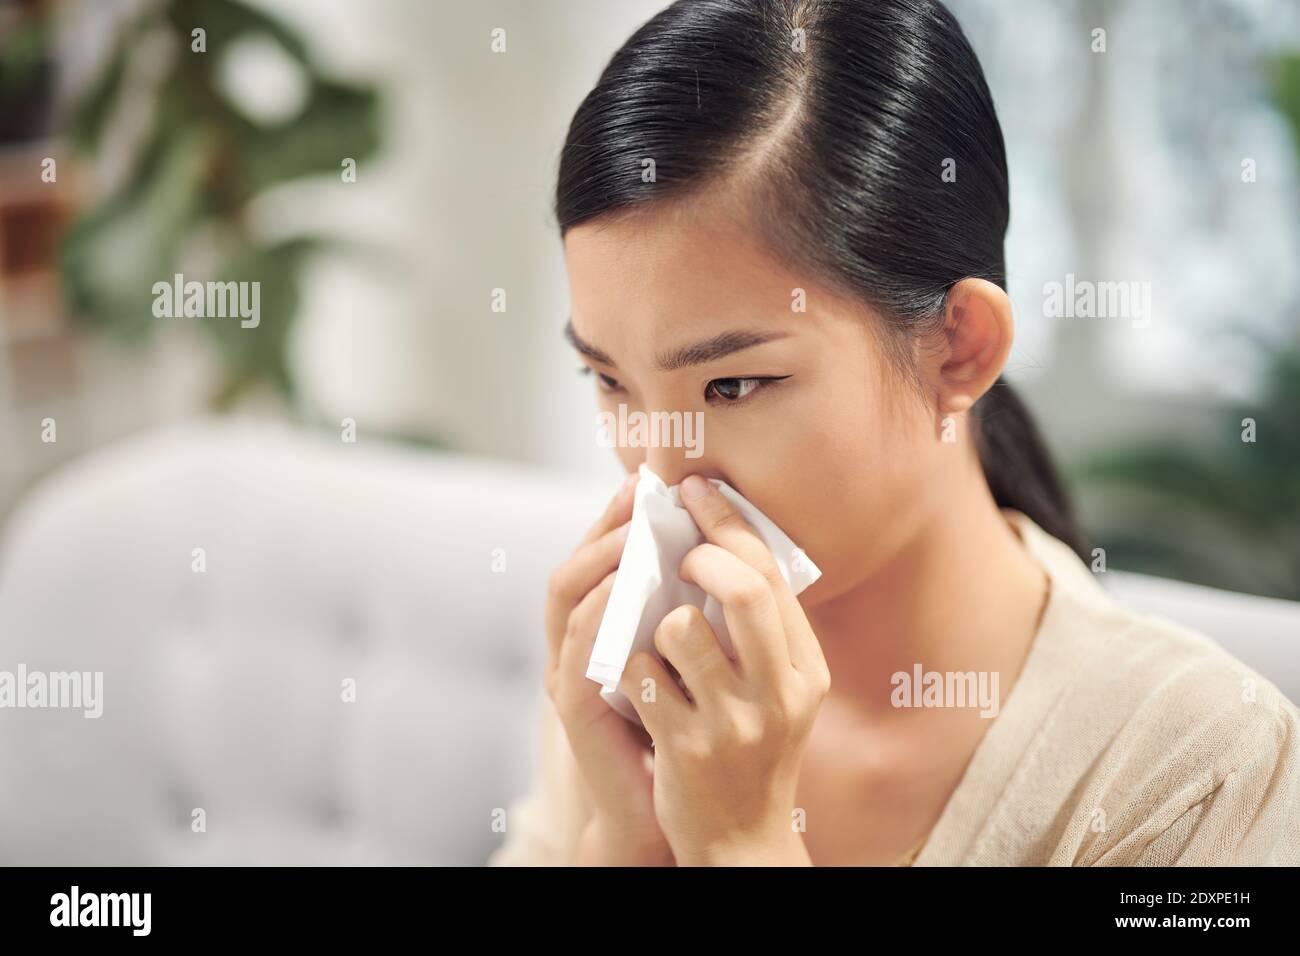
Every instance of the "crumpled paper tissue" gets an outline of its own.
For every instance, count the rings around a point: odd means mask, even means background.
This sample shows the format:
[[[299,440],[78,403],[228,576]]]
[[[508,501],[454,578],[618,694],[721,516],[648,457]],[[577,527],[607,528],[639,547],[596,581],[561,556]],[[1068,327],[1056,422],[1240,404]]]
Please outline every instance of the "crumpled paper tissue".
[[[586,677],[602,685],[601,696],[626,719],[639,726],[642,722],[630,700],[617,688],[627,660],[637,650],[647,650],[662,661],[654,646],[654,633],[665,615],[683,603],[699,606],[727,655],[735,658],[721,605],[702,589],[679,579],[678,571],[685,554],[706,540],[680,499],[679,485],[668,487],[646,464],[640,466],[629,530],[619,566],[589,660]],[[796,595],[820,578],[820,571],[783,531],[724,481],[710,479],[757,533],[771,551],[783,577]]]

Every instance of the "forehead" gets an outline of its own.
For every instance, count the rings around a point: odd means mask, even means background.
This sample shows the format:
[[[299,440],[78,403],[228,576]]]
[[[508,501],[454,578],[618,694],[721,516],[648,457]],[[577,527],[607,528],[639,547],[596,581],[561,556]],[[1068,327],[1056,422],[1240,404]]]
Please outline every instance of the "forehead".
[[[615,326],[659,339],[684,325],[706,332],[743,323],[748,326],[790,328],[792,320],[805,320],[808,314],[792,310],[797,288],[811,295],[808,279],[795,274],[768,253],[744,224],[716,208],[691,208],[684,204],[656,204],[627,214],[603,217],[568,230],[564,242],[574,328],[586,338],[615,334]]]

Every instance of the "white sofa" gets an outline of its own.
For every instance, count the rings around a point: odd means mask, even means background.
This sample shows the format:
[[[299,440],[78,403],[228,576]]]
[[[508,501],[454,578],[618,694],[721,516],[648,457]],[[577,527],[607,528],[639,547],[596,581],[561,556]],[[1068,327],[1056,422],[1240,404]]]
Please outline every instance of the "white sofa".
[[[368,441],[345,445],[335,435],[232,423],[202,423],[148,435],[96,453],[55,474],[32,492],[7,524],[0,547],[0,670],[103,671],[105,712],[96,720],[68,710],[0,710],[0,864],[479,864],[499,841],[491,820],[530,782],[543,646],[540,613],[548,571],[570,551],[613,490],[591,480]],[[1125,601],[1204,630],[1300,700],[1300,606],[1110,571],[1105,579]],[[205,811],[206,831],[191,827],[195,808]],[[342,700],[346,680],[355,680],[356,702]],[[195,548],[203,548],[206,571],[194,572]]]

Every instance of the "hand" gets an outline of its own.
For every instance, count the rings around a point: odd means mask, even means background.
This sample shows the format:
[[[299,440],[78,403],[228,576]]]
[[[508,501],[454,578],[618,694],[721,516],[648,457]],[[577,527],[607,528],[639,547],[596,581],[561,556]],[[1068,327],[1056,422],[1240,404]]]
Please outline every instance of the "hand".
[[[545,611],[548,646],[544,678],[547,692],[556,708],[591,799],[595,815],[581,841],[580,852],[585,861],[672,865],[672,855],[653,811],[653,761],[648,734],[622,717],[600,695],[600,685],[584,675],[627,535],[637,475],[631,475],[569,559],[554,571],[549,582]]]
[[[637,652],[628,661],[620,684],[654,740],[654,811],[679,865],[756,863],[812,865],[802,839],[793,826],[794,803],[803,752],[820,704],[830,688],[829,671],[821,647],[800,605],[763,541],[712,484],[694,475],[683,482],[681,498],[707,540],[684,557],[678,575],[703,589],[721,604],[736,658],[728,657],[699,608],[685,604],[666,615],[655,632],[655,649],[680,675],[690,695],[689,700],[665,666],[647,651]],[[646,677],[654,680],[655,700],[646,702],[640,689]]]

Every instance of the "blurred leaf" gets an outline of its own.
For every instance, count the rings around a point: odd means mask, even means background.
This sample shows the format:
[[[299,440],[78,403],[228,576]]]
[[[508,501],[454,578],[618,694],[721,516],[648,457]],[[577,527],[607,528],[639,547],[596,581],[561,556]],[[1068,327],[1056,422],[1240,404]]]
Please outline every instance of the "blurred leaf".
[[[153,329],[153,283],[171,279],[178,249],[198,218],[197,188],[203,176],[206,152],[203,135],[196,132],[184,137],[157,137],[149,146],[127,187],[76,222],[64,236],[59,259],[66,293],[75,317],[126,341],[138,341]]]
[[[1300,53],[1291,53],[1280,57],[1275,66],[1274,103],[1289,122],[1298,147],[1300,147]]]
[[[278,183],[309,175],[329,173],[338,176],[342,158],[351,157],[359,163],[372,155],[378,147],[379,137],[377,109],[378,97],[374,91],[317,78],[313,84],[311,96],[300,115],[290,123],[275,128],[263,128],[245,123],[240,139],[243,157],[249,171],[249,182],[255,192]]]
[[[252,385],[267,381],[287,396],[292,394],[292,384],[286,361],[287,338],[299,304],[299,281],[301,268],[309,256],[321,246],[320,240],[297,239],[267,247],[244,247],[230,258],[221,272],[220,281],[258,283],[259,314],[257,326],[245,328],[236,318],[208,318],[201,320],[204,328],[222,353],[227,379],[213,402],[219,408],[227,407]]]
[[[290,28],[270,14],[235,0],[173,0],[165,13],[188,50],[190,45],[192,29],[201,28],[206,31],[206,49],[212,54],[231,47],[235,42],[252,34],[262,34],[273,40],[291,57],[307,68],[311,62],[307,46]]]
[[[99,147],[103,132],[119,99],[131,54],[140,38],[160,22],[150,14],[132,20],[121,29],[119,37],[97,81],[91,84],[80,99],[73,104],[68,121],[68,131],[74,147],[83,152],[92,152]]]
[[[266,247],[248,236],[247,205],[269,187],[318,173],[338,176],[343,157],[362,161],[373,155],[379,145],[379,96],[372,87],[329,79],[317,69],[298,34],[274,16],[235,0],[165,0],[122,30],[102,74],[73,110],[73,131],[77,142],[91,149],[99,147],[142,38],[161,24],[172,31],[181,51],[159,89],[152,122],[127,180],[116,194],[84,214],[65,236],[59,260],[69,301],[80,319],[126,341],[137,341],[153,331],[153,283],[172,280],[179,257],[198,234],[236,246],[221,271],[225,280],[259,282],[261,316],[257,329],[242,329],[238,320],[199,319],[221,356],[227,378],[215,402],[227,405],[251,388],[266,382],[288,395],[293,390],[284,349],[299,300],[298,283],[303,262],[322,243],[308,236]],[[221,92],[217,74],[233,45],[253,37],[269,38],[305,71],[308,86],[303,110],[290,120],[270,127],[250,122]],[[189,55],[192,29],[205,29],[207,55]]]
[[[0,95],[11,96],[25,91],[38,77],[41,66],[46,61],[52,33],[49,17],[42,13],[30,13],[18,18],[7,30],[0,34]]]

